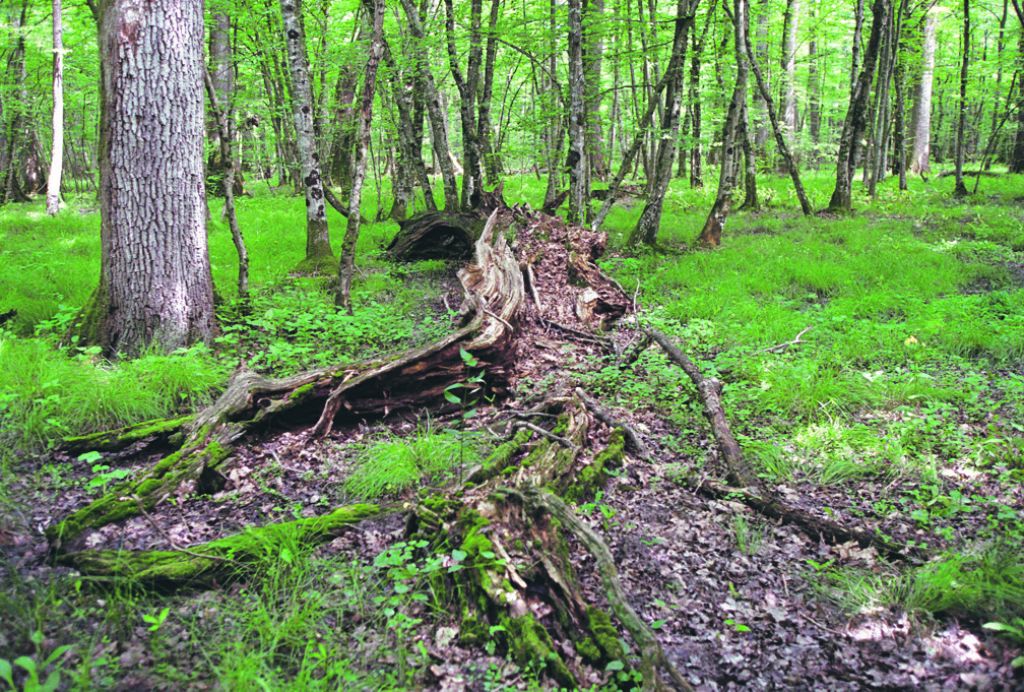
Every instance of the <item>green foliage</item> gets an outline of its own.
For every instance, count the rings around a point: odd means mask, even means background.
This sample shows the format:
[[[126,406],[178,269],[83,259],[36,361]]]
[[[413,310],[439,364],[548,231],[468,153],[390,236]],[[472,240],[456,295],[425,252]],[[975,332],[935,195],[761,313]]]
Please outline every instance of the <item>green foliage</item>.
[[[481,461],[481,439],[479,435],[451,430],[434,431],[429,428],[422,428],[410,437],[384,437],[363,445],[359,452],[357,465],[344,483],[346,491],[360,499],[375,499],[387,494],[394,494],[423,483],[441,481],[461,462],[472,465]]]

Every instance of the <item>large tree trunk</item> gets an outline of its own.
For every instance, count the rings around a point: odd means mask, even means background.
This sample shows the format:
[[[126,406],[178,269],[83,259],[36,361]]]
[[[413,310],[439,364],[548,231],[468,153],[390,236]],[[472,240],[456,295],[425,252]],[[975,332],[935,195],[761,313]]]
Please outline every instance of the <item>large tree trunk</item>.
[[[501,170],[499,148],[493,140],[491,113],[496,60],[498,44],[498,21],[503,0],[492,0],[489,17],[483,79],[479,102],[478,123],[478,130],[477,134],[486,182],[493,186],[500,182]],[[499,126],[502,116],[499,112]]]
[[[343,240],[342,255],[339,272],[339,285],[336,302],[347,309],[352,314],[350,289],[355,267],[355,250],[358,239],[361,218],[360,207],[362,189],[366,171],[367,154],[370,141],[377,72],[383,52],[383,36],[384,0],[372,0],[372,20],[371,41],[365,70],[360,104],[355,165],[346,232]]]
[[[970,57],[970,17],[969,12],[970,4],[969,0],[963,0],[963,23],[962,56],[960,75],[959,110],[956,136],[955,155],[955,182],[954,197],[963,197],[967,195],[967,190],[964,182],[963,173],[965,154],[965,134],[967,115],[967,88]]]
[[[581,0],[568,0],[568,64],[569,76],[568,80],[569,100],[568,126],[569,144],[566,166],[569,176],[569,202],[567,220],[570,224],[583,224],[588,216],[588,200],[589,186],[587,178],[586,119],[586,87],[583,62],[582,47],[583,38]]]
[[[142,7],[134,0],[103,0],[97,5],[101,64],[100,189],[102,264],[100,284],[79,325],[85,341],[100,344],[108,355],[120,353],[135,355],[152,344],[168,351],[198,341],[210,341],[216,328],[206,232],[206,211],[203,172],[204,107],[202,90],[204,25],[202,0],[152,0]]]
[[[922,69],[916,92],[912,119],[913,139],[913,151],[910,163],[910,170],[917,174],[927,174],[930,170],[929,162],[931,135],[931,109],[936,46],[936,27],[937,21],[935,12],[929,12],[925,18],[922,57]]]
[[[313,103],[305,36],[302,21],[302,9],[300,0],[280,0],[283,23],[286,36],[289,69],[291,78],[291,103],[296,136],[296,142],[306,205],[306,257],[301,270],[310,273],[323,273],[334,269],[333,252],[331,248],[320,163],[315,139]]]
[[[821,82],[819,75],[819,66],[818,45],[816,39],[813,35],[808,44],[808,128],[812,146],[811,162],[817,170],[820,158],[822,105]],[[812,0],[812,22],[816,23],[819,17],[818,0]]]
[[[60,206],[61,179],[63,166],[64,118],[63,80],[63,53],[62,0],[53,0],[52,10],[53,16],[53,74],[52,139],[50,168],[48,177],[46,206],[48,214],[52,216],[58,213]]]
[[[649,181],[647,202],[629,239],[629,245],[634,246],[641,244],[654,245],[660,223],[665,195],[672,178],[673,161],[679,135],[680,112],[686,71],[685,54],[698,0],[678,0],[673,48],[680,53],[670,56],[669,67],[665,74],[667,80],[657,154],[654,180]]]
[[[231,42],[231,19],[225,12],[216,12],[213,16],[210,31],[209,49],[210,61],[209,71],[218,104],[223,107],[227,126],[226,135],[222,135],[222,130],[215,116],[210,128],[210,137],[213,148],[208,160],[207,176],[216,179],[226,176],[228,163],[222,156],[224,149],[220,141],[222,136],[233,137],[232,121],[234,82],[234,67],[232,63]],[[215,186],[209,190],[220,192],[219,188]],[[238,182],[237,171],[233,179]],[[236,189],[235,193],[240,193],[242,189]]]
[[[858,145],[866,127],[868,104],[871,84],[884,31],[884,25],[888,17],[891,0],[874,0],[872,7],[872,27],[864,57],[863,67],[851,92],[850,104],[844,123],[840,138],[837,165],[836,184],[828,208],[830,212],[850,211],[852,207],[852,186]]]

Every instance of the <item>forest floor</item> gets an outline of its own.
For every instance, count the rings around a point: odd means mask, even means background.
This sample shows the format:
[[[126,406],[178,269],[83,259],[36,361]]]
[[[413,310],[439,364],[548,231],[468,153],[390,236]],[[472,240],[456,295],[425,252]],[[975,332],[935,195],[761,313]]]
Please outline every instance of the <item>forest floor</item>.
[[[766,209],[730,218],[721,250],[705,252],[687,249],[713,193],[674,186],[668,198],[660,252],[627,257],[619,248],[640,207],[618,208],[609,219],[611,251],[601,264],[637,299],[639,320],[675,338],[709,376],[721,378],[729,421],[761,477],[796,507],[889,537],[928,556],[920,565],[892,560],[854,544],[827,544],[728,497],[713,499],[692,489],[715,472],[715,448],[690,381],[653,348],[626,366],[583,341],[546,353],[547,366],[516,383],[516,399],[572,382],[633,423],[653,451],[652,461],[629,457],[604,489],[575,509],[608,542],[630,600],[684,676],[698,689],[827,688],[1014,689],[1024,684],[1021,669],[1013,666],[1024,640],[1024,176],[983,178],[979,194],[954,202],[951,179],[914,180],[908,194],[887,182],[876,201],[858,199],[849,218],[802,217],[784,179],[762,180]],[[549,688],[542,662],[516,662],[505,655],[501,631],[470,644],[433,577],[462,560],[455,549],[433,554],[408,536],[399,514],[383,515],[313,551],[285,537],[268,546],[255,577],[204,592],[161,594],[128,579],[98,581],[48,563],[43,529],[147,465],[93,452],[69,456],[58,449],[63,437],[193,411],[216,395],[240,360],[261,373],[285,374],[425,343],[448,332],[458,295],[452,269],[439,261],[393,267],[378,252],[397,229],[390,221],[368,225],[361,240],[354,317],[335,312],[322,281],[287,276],[301,258],[301,199],[261,194],[239,202],[240,222],[249,242],[256,290],[250,311],[240,311],[229,292],[234,268],[230,239],[215,210],[210,239],[215,282],[224,292],[218,344],[116,364],[102,362],[93,348],[55,346],[98,275],[98,215],[82,203],[51,221],[38,205],[0,209],[0,312],[18,310],[0,338],[0,660],[26,656],[14,674],[24,681],[26,665],[73,688],[454,689]],[[230,486],[214,496],[187,495],[87,537],[93,547],[184,548],[260,524],[315,515],[349,502],[409,502],[455,485],[493,449],[497,413],[483,403],[467,428],[455,414],[371,423],[314,442],[288,429],[238,452],[224,471]],[[628,687],[635,681],[626,655],[588,673],[580,685]],[[586,550],[569,551],[589,602],[604,600]],[[535,181],[512,178],[504,196],[539,206]],[[827,201],[828,176],[808,180],[813,202]],[[579,655],[563,644],[567,661]]]

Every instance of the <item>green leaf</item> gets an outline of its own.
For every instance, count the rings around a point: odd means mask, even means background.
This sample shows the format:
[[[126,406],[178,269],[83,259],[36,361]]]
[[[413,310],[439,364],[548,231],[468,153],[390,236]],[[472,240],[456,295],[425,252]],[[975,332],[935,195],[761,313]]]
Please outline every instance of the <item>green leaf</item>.
[[[82,454],[77,457],[78,460],[87,463],[93,463],[98,461],[102,459],[102,454],[97,451],[89,451]]]
[[[666,624],[666,620],[659,619],[650,623],[651,629],[656,630],[661,629]]]
[[[476,367],[480,361],[476,358],[473,354],[462,348],[460,348],[460,355],[465,365],[469,367]]]
[[[624,670],[625,665],[622,661],[618,660],[614,660],[609,662],[606,666],[606,671],[620,671]]]
[[[13,676],[13,672],[11,664],[7,659],[0,658],[0,679],[4,680],[13,689],[14,687]]]
[[[449,402],[455,404],[461,404],[460,398],[448,390],[444,390],[444,398]]]
[[[411,589],[409,585],[400,582],[395,584],[394,588],[395,592],[399,594],[403,594],[408,593]]]
[[[451,555],[454,562],[458,563],[463,561],[469,556],[466,552],[462,550],[457,549],[453,550]]]
[[[280,559],[287,564],[291,564],[294,558],[293,554],[287,547],[281,550],[279,555]]]

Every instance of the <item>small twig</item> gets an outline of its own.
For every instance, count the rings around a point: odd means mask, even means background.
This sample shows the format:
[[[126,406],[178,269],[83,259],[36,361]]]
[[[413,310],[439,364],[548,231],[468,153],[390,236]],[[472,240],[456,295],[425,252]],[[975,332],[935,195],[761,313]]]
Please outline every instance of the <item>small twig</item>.
[[[487,308],[483,308],[483,312],[489,316],[497,320],[506,326],[511,332],[515,331],[514,327],[507,321]]]
[[[526,263],[526,272],[530,289],[531,295],[539,313],[544,312],[544,307],[540,299],[540,298],[536,283],[536,278],[532,264]]]
[[[627,444],[631,449],[643,458],[648,458],[650,455],[647,447],[637,432],[630,424],[616,418],[612,415],[610,411],[601,406],[596,400],[592,398],[581,388],[575,388],[575,394],[585,406],[596,418],[612,428],[619,428],[623,430]]]
[[[802,337],[808,332],[813,329],[813,325],[805,328],[798,333],[794,339],[755,352],[755,354],[766,353],[777,353],[782,352],[791,347],[804,343]]]
[[[575,449],[576,445],[569,440],[565,438],[527,421],[518,421],[513,424],[513,428],[526,428],[538,434],[562,445],[569,449]]]
[[[610,340],[562,324],[545,318],[541,318],[541,322],[546,325],[553,327],[570,335],[574,336],[580,340],[599,345],[607,349],[611,344]]]

